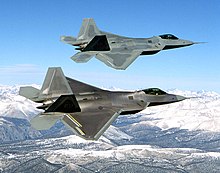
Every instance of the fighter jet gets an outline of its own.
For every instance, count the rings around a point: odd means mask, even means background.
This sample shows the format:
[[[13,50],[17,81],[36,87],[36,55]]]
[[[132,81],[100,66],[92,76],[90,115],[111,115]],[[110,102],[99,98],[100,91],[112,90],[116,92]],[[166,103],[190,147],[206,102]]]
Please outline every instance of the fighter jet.
[[[157,88],[151,88],[132,92],[130,91],[110,91],[98,88],[64,76],[64,75],[60,67],[53,67],[48,69],[44,82],[40,90],[31,86],[21,87],[19,91],[19,94],[39,104],[38,109],[42,109],[43,112],[33,118],[30,122],[33,127],[38,130],[43,130],[48,129],[54,125],[59,120],[60,120],[82,138],[89,140],[97,140],[107,129],[116,118],[120,115],[134,114],[143,110],[147,107],[172,103],[181,101],[187,98],[186,97],[170,94],[169,94]]]
[[[94,55],[98,59],[103,62],[108,66],[117,69],[124,70],[140,55],[150,55],[155,54],[162,50],[172,49],[182,47],[189,46],[195,44],[195,42],[190,41],[177,38],[177,37],[171,34],[167,34],[156,36],[149,38],[133,38],[117,35],[99,30],[92,18],[84,19],[79,33],[77,38],[69,36],[61,36],[61,41],[69,44],[73,46],[78,46],[74,49],[81,51],[71,57],[71,59],[78,63],[87,63]]]

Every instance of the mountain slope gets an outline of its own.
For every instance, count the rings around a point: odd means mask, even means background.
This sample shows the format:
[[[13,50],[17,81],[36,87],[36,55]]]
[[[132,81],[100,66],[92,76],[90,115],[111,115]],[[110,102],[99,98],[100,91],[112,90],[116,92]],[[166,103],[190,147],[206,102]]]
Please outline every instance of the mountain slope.
[[[18,95],[18,93],[20,86],[1,86],[0,84],[0,116],[9,117],[19,118],[28,119],[28,120],[34,116],[38,113],[39,113],[39,110],[36,109],[37,104],[23,97]],[[32,86],[39,87],[35,85],[34,85]]]
[[[190,172],[220,172],[220,166],[219,161],[220,159],[220,152],[208,152],[201,150],[190,148],[163,148],[147,145],[134,145],[116,146],[100,141],[93,142],[91,141],[86,141],[78,137],[72,135],[72,136],[50,139],[33,140],[0,146],[0,171],[5,172],[58,172],[89,172],[137,172],[183,172],[181,173]]]

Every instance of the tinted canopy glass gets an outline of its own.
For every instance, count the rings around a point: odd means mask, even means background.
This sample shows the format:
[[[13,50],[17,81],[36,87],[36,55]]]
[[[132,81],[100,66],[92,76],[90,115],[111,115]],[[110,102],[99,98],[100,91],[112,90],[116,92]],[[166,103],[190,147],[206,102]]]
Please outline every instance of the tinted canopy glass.
[[[167,93],[163,91],[158,88],[151,88],[143,90],[145,93],[145,94],[154,95],[163,95],[167,94]]]
[[[163,39],[177,40],[178,38],[175,36],[171,34],[166,34],[158,36],[161,37]]]

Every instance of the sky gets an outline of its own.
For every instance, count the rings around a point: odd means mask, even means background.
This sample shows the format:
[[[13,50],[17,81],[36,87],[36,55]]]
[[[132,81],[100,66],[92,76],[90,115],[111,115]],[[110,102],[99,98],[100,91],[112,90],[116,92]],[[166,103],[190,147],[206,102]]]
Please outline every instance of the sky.
[[[153,87],[158,87],[164,90],[173,89],[200,91],[200,90],[213,91],[220,93],[220,58],[219,54],[220,46],[220,0],[186,0],[182,1],[170,0],[163,1],[143,0],[136,1],[130,0],[105,0],[107,1],[89,0],[36,0],[1,0],[0,11],[0,56],[1,60],[0,67],[0,85],[7,85],[42,84],[48,67],[62,67],[65,75],[78,80],[100,87],[108,88],[113,87],[132,90]],[[73,54],[77,53],[71,45],[67,45],[60,41],[60,35],[66,35],[77,36],[82,23],[82,18],[94,18],[99,29],[105,31],[125,36],[134,37],[144,37],[146,38],[167,33],[171,33],[180,38],[197,42],[208,42],[205,44],[199,44],[188,47],[164,51],[162,51],[157,54],[149,56],[140,56],[124,71],[110,68],[95,58],[91,59],[88,63],[78,64],[70,59]]]

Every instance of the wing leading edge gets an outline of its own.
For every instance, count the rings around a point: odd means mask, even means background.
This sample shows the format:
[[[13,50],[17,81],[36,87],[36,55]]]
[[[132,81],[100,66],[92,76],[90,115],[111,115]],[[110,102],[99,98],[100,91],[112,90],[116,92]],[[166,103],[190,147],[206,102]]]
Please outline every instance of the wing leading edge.
[[[46,111],[34,117],[30,122],[33,127],[38,130],[45,130],[50,128],[59,120],[72,129],[76,134],[85,139],[90,140],[97,140],[107,129],[116,118],[120,115],[121,111],[120,109],[113,109],[110,102],[104,102],[101,98],[94,102],[88,102],[88,100],[85,100],[85,104],[83,100],[77,100],[77,96],[84,93],[89,94],[99,93],[101,95],[104,90],[64,76],[62,72],[61,68],[49,68],[44,84],[41,90],[37,90],[32,94],[34,98],[39,96],[39,92],[45,95],[44,100],[42,100],[43,105],[39,106]],[[29,91],[33,90],[32,88],[24,88],[29,92],[23,94],[31,97]],[[46,101],[50,98],[56,99],[55,101],[51,99],[51,102],[47,103]]]
[[[31,120],[31,124],[35,129],[40,130],[45,130],[50,128],[59,120],[60,120],[67,126],[76,134],[81,137],[87,140],[98,140],[100,136],[104,133],[116,118],[120,115],[121,111],[122,110],[114,110],[107,107],[103,107],[99,106],[98,108],[92,108],[86,111],[79,112],[81,111],[81,110],[78,104],[74,98],[74,96],[62,96],[56,100],[45,112],[40,114],[36,116]]]
[[[62,95],[58,98],[52,104],[45,108],[45,112],[38,115],[31,119],[31,124],[35,129],[40,130],[45,130],[51,128],[59,119],[66,125],[72,129],[76,134],[83,138],[87,140],[97,140],[107,129],[111,124],[120,114],[122,110],[116,109],[118,110],[113,110],[111,106],[107,103],[108,104],[104,104],[101,100],[94,105],[83,109],[80,106],[80,102],[77,101],[77,97],[73,94],[66,95]],[[100,89],[83,83],[70,78],[66,77],[69,86],[73,92],[79,93],[83,93],[102,91],[104,91]]]
[[[116,69],[125,70],[129,65],[135,61],[138,56],[142,53],[142,51],[128,50],[124,50],[120,52],[109,51],[109,52],[102,53],[98,53],[96,56],[96,58],[103,62],[107,65],[111,67]]]
[[[137,57],[141,55],[142,51],[128,50],[124,50],[120,52],[110,51],[104,51],[102,52],[94,51],[78,52],[78,53],[71,57],[71,59],[78,63],[85,63],[87,62],[94,56],[99,60],[106,64],[106,65],[115,69],[124,70],[132,63],[136,60]]]
[[[62,117],[62,122],[66,125],[70,127],[76,134],[83,138],[87,140],[98,140],[99,138],[107,129],[112,123],[120,114],[121,111],[115,111],[108,109],[106,109],[106,110],[82,112],[77,113],[65,114],[63,118]]]

